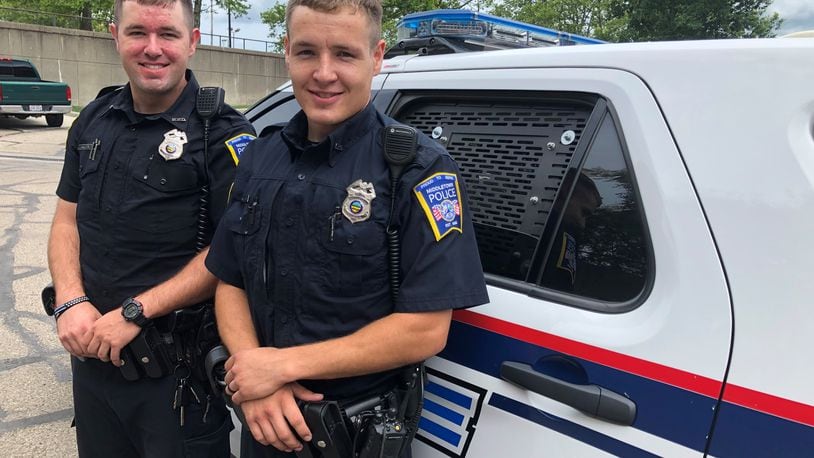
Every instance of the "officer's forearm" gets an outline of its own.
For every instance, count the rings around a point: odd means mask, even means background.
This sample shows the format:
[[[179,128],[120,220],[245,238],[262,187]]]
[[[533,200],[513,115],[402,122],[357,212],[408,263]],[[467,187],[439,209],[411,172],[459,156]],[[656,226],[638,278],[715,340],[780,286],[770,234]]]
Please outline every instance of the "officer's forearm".
[[[217,286],[215,294],[215,312],[218,325],[218,330],[222,340],[232,355],[240,351],[255,348],[260,346],[252,320],[247,297],[244,290],[220,281]]]
[[[48,260],[49,268],[56,293],[56,304],[61,304],[67,301],[85,294],[83,285],[79,260],[79,236],[76,221],[76,204],[59,198],[57,204],[48,242]]]
[[[354,333],[344,337],[298,347],[280,349],[284,354],[285,365],[283,377],[293,380],[310,379],[331,379],[377,372],[399,367],[426,359],[440,352],[445,346],[451,320],[451,309],[434,312],[414,313],[394,313],[372,323]]]
[[[144,316],[151,318],[165,315],[170,312],[205,300],[213,296],[217,280],[204,266],[204,261],[208,248],[197,255],[178,273],[166,281],[138,295],[137,299],[144,304]]]

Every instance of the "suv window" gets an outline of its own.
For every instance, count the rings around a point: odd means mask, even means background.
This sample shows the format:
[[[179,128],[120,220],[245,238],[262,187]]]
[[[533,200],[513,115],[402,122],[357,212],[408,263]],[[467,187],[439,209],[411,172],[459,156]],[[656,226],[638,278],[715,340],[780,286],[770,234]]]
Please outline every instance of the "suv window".
[[[585,94],[537,93],[462,93],[402,93],[394,106],[395,118],[432,136],[444,145],[459,165],[465,183],[484,271],[502,286],[522,290],[536,286],[590,300],[574,300],[577,306],[607,310],[607,304],[594,305],[597,299],[604,302],[629,302],[643,291],[648,273],[649,249],[637,195],[614,122],[603,99]]]
[[[644,288],[648,272],[648,252],[646,234],[643,223],[643,216],[630,171],[625,161],[621,143],[611,116],[606,115],[587,152],[584,164],[572,182],[573,186],[554,236],[540,284],[553,289],[585,297],[613,302],[622,302],[634,299]]]
[[[465,183],[480,253],[485,272],[516,280],[526,281],[556,196],[593,109],[595,97],[549,95],[546,99],[542,95],[520,96],[510,93],[485,95],[468,93],[452,94],[445,92],[400,97],[395,110],[397,120],[413,126],[436,139],[444,145],[459,165]],[[576,137],[566,145],[559,142],[564,131],[570,131]]]

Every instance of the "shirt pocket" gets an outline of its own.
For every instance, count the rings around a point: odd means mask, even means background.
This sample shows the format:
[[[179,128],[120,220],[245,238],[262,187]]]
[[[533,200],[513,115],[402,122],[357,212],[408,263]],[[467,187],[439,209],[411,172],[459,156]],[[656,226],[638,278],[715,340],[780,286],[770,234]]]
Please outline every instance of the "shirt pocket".
[[[240,215],[237,221],[230,224],[229,228],[234,242],[235,252],[248,294],[249,298],[267,297],[267,292],[271,286],[268,273],[272,268],[272,259],[268,256],[267,243],[269,210],[260,205],[256,197],[246,196],[240,200]]]
[[[135,185],[131,187],[132,195],[124,197],[131,202],[131,214],[126,216],[131,226],[145,232],[155,234],[165,234],[184,229],[197,228],[202,207],[207,212],[209,196],[204,196],[198,182],[198,172],[194,165],[182,163],[168,164],[157,162],[145,173],[134,172]]]
[[[101,159],[102,151],[100,147],[101,143],[97,138],[95,140],[89,143],[81,143],[77,146],[77,150],[79,157],[79,175],[81,179],[88,175],[95,173],[98,169]]]
[[[99,180],[100,172],[98,174],[102,153],[100,140],[96,139],[90,142],[77,144],[76,150],[79,157],[79,178],[81,185],[79,196],[79,204],[77,208],[77,222],[92,221],[98,219],[98,205],[100,184]]]
[[[378,291],[386,284],[387,274],[387,248],[385,228],[383,224],[372,219],[353,224],[340,214],[330,219],[320,238],[324,256],[322,265],[324,270],[322,277],[323,287],[332,294],[344,297],[363,295],[367,292]]]

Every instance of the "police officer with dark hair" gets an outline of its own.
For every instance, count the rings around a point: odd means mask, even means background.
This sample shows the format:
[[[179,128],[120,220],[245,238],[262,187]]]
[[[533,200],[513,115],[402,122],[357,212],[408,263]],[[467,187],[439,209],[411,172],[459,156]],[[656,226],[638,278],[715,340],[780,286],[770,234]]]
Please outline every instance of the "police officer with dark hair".
[[[206,394],[181,355],[176,355],[175,366],[158,373],[139,373],[133,365],[159,363],[142,356],[123,365],[130,346],[160,322],[165,314],[212,298],[217,280],[203,267],[207,240],[223,213],[238,156],[255,132],[244,117],[227,105],[206,124],[195,108],[199,86],[186,64],[194,53],[201,32],[192,26],[191,2],[184,0],[117,0],[115,10],[116,22],[110,26],[129,84],[90,103],[74,123],[68,135],[64,167],[57,191],[58,201],[48,247],[49,263],[56,294],[55,313],[60,341],[72,357],[74,409],[79,454],[83,457],[136,457],[229,456],[230,416],[223,405]],[[126,369],[140,378],[132,381],[123,376]],[[189,336],[173,335],[176,346]]]
[[[290,0],[287,7],[285,56],[295,95],[302,109],[283,130],[263,137],[248,146],[238,170],[230,205],[216,234],[205,265],[221,280],[216,291],[216,313],[221,336],[232,355],[226,363],[226,391],[246,416],[241,456],[278,456],[302,449],[316,431],[305,421],[296,401],[336,400],[342,405],[381,394],[385,398],[400,383],[404,368],[438,353],[445,346],[453,309],[484,304],[488,298],[463,185],[455,162],[439,144],[418,133],[415,157],[398,176],[391,172],[383,150],[389,131],[396,132],[397,123],[376,110],[370,102],[372,77],[380,70],[385,45],[380,36],[382,8],[379,0]],[[395,226],[400,232],[400,267],[396,286],[390,283],[387,229]],[[402,456],[409,455],[409,438],[404,443]],[[399,291],[395,300],[390,298],[394,287]],[[395,178],[399,180],[394,194],[391,187]],[[390,409],[405,410],[397,405],[386,405]]]

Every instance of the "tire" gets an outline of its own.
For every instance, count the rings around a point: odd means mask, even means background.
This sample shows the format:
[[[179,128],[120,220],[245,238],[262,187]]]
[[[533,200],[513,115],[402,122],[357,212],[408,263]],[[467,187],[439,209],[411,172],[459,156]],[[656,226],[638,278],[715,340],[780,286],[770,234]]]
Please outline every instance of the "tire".
[[[49,114],[45,116],[48,127],[58,127],[62,126],[64,118],[64,114]]]

